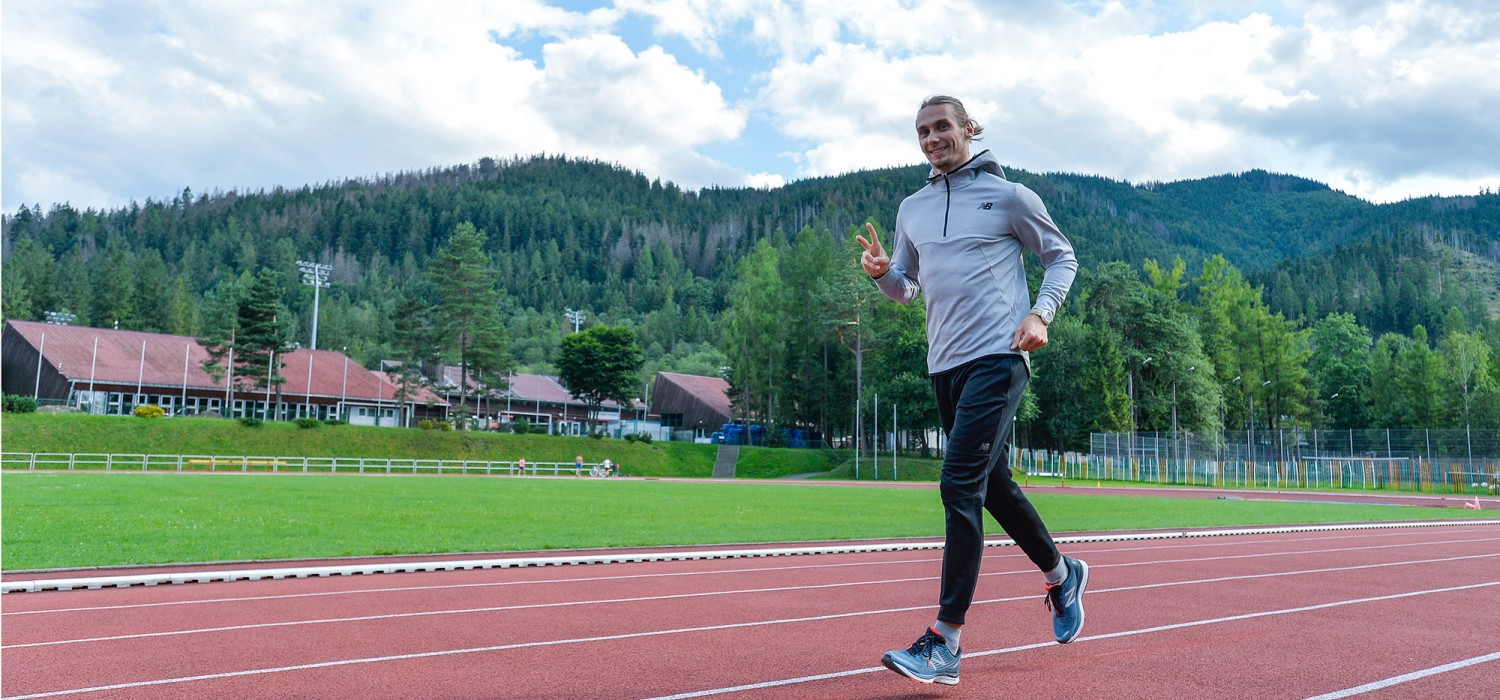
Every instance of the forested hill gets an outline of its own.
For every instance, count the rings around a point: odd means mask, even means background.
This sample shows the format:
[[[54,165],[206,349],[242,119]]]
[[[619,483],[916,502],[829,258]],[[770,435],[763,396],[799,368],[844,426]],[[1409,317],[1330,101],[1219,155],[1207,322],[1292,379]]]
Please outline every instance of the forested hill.
[[[914,166],[803,180],[772,190],[711,188],[694,192],[601,162],[547,156],[478,163],[272,191],[191,193],[105,211],[79,211],[65,204],[24,208],[3,218],[6,317],[39,319],[46,311],[69,310],[79,323],[200,334],[199,308],[217,286],[267,267],[297,279],[296,259],[333,263],[334,288],[323,299],[322,344],[347,346],[365,361],[382,350],[399,287],[423,276],[429,260],[461,222],[471,222],[488,236],[488,251],[499,275],[516,354],[523,366],[548,361],[549,347],[528,348],[527,338],[554,331],[565,308],[582,308],[608,322],[625,322],[642,329],[649,356],[681,352],[677,344],[715,342],[717,317],[726,307],[736,264],[764,238],[783,248],[804,228],[829,234],[847,249],[846,232],[870,218],[889,231],[900,199],[923,184],[926,168]],[[1456,305],[1471,313],[1484,305],[1484,281],[1424,250],[1457,250],[1482,263],[1500,263],[1500,195],[1425,199],[1376,206],[1303,178],[1257,171],[1182,182],[1137,185],[1084,175],[1010,172],[1010,177],[1038,191],[1087,266],[1119,259],[1140,271],[1143,260],[1183,258],[1192,272],[1217,253],[1245,272],[1290,316],[1350,310],[1374,330],[1407,331]],[[1366,259],[1382,296],[1352,287],[1343,294],[1310,292],[1346,259]],[[305,326],[311,291],[289,283],[285,303],[292,318]],[[1419,311],[1377,319],[1368,316],[1388,298],[1410,301]]]

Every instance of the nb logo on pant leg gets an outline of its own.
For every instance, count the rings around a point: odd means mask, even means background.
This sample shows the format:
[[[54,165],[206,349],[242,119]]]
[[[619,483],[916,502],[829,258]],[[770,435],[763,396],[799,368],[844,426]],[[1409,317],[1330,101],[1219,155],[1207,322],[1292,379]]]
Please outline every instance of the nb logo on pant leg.
[[[986,453],[990,451],[991,447],[991,443],[983,443],[980,447],[980,451]]]

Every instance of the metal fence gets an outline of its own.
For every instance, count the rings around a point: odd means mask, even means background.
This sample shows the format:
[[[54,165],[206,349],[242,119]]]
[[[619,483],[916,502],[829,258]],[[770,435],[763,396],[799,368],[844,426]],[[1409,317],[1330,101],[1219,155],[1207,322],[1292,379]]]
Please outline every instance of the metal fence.
[[[3,452],[0,456],[0,469],[17,470],[172,472],[244,472],[344,474],[511,475],[589,476],[600,463],[548,462],[401,459],[253,456]]]
[[[1496,493],[1500,469],[1500,430],[1379,429],[1330,431],[1297,429],[1268,431],[1093,433],[1089,455],[1061,462],[1056,471],[1070,478],[1103,479],[1170,484],[1259,487],[1363,488],[1394,489],[1463,494]]]

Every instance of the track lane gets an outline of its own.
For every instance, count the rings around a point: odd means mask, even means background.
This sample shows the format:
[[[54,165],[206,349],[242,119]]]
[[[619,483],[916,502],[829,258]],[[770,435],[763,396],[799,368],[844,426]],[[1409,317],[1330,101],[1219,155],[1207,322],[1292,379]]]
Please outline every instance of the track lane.
[[[297,688],[355,687],[364,682],[349,679],[350,667],[364,667],[353,674],[361,678],[381,678],[396,673],[385,668],[402,668],[401,673],[426,678],[418,687],[431,694],[422,697],[533,697],[565,686],[572,693],[604,692],[597,697],[618,697],[627,687],[644,695],[667,683],[681,687],[695,680],[711,682],[725,677],[807,664],[809,654],[794,643],[787,653],[771,654],[760,662],[745,661],[740,654],[766,645],[768,640],[798,639],[808,634],[807,629],[840,630],[838,637],[848,637],[838,652],[819,659],[832,672],[869,665],[885,647],[904,646],[908,637],[931,619],[930,600],[936,590],[932,560],[918,559],[866,566],[820,566],[789,570],[784,560],[742,572],[723,572],[725,562],[695,562],[717,572],[694,577],[691,566],[627,565],[633,571],[642,566],[651,573],[609,581],[556,583],[557,569],[543,571],[552,581],[540,577],[519,587],[545,589],[539,599],[557,603],[577,602],[580,589],[597,584],[611,589],[676,585],[678,591],[693,590],[693,582],[713,580],[711,590],[723,591],[730,578],[745,577],[764,580],[771,576],[806,576],[808,581],[831,582],[821,577],[830,572],[857,572],[868,576],[874,568],[895,579],[908,569],[916,580],[884,584],[863,584],[857,596],[839,588],[735,594],[679,599],[568,607],[601,609],[581,614],[559,613],[557,608],[455,615],[471,630],[455,629],[452,619],[445,624],[403,622],[393,627],[368,621],[336,625],[338,632],[263,636],[258,644],[266,654],[244,651],[257,644],[254,633],[236,641],[206,642],[197,638],[188,646],[168,644],[154,649],[150,644],[133,643],[119,654],[135,661],[124,666],[116,683],[252,670],[256,661],[281,668],[298,665],[286,663],[287,658],[334,662],[441,651],[443,655],[282,671],[86,694],[91,697],[165,697],[191,686],[189,694],[213,687],[280,688],[294,698]],[[1123,585],[1161,584],[1162,569],[1170,569],[1174,575],[1190,574],[1198,564],[1181,562],[1143,566],[1138,555],[1158,556],[1174,554],[1163,547],[1132,547],[1109,543],[1123,551],[1111,553],[1105,545],[1070,548],[1069,552],[1082,553],[1097,567],[1090,600],[1090,631],[1128,621],[1111,622],[1108,611],[1134,603],[1114,603],[1111,596],[1147,600],[1155,589],[1137,589],[1131,593],[1110,593],[1100,582],[1114,579]],[[1023,560],[1013,553],[991,557],[985,569],[998,575],[985,577],[980,596],[992,590],[1013,593],[1008,601],[980,604],[975,621],[1012,616],[1045,632],[1035,571],[1026,571]],[[1214,573],[1242,575],[1239,567],[1252,562],[1292,558],[1325,559],[1346,554],[1325,552],[1277,553],[1276,548],[1326,549],[1331,541],[1326,532],[1315,538],[1273,537],[1268,542],[1222,540],[1218,549],[1237,552],[1240,558],[1201,563]],[[1172,593],[1171,598],[1206,598],[1211,610],[1233,604],[1251,604],[1256,597],[1236,592],[1231,581],[1179,585],[1179,591],[1201,588],[1210,593]],[[1382,533],[1366,540],[1346,539],[1342,543],[1367,547],[1405,540],[1401,548],[1364,549],[1365,564],[1387,562],[1370,553],[1422,548],[1420,538],[1383,536],[1393,533]],[[537,678],[538,686],[515,679],[516,658],[540,659],[559,666],[564,673]],[[643,676],[606,690],[598,687],[599,680],[618,676],[621,664],[612,662],[626,659]],[[1477,535],[1471,545],[1480,555],[1498,552],[1493,540],[1500,528],[1467,528]],[[391,594],[362,593],[343,596],[366,608],[378,607],[372,598],[393,595],[423,600],[431,594],[410,590]],[[7,649],[6,696],[37,691],[21,690],[11,662],[24,649]],[[793,605],[805,618],[831,614],[852,616],[830,620],[763,624],[767,620],[787,619]],[[1445,528],[1429,532],[1428,548],[1460,546],[1453,544],[1432,544],[1456,539],[1456,530]],[[486,695],[476,678],[505,678],[504,693]],[[262,605],[287,613],[288,599],[231,602],[228,606]],[[6,645],[12,644],[15,623],[28,617],[10,615],[10,596],[6,596]],[[70,597],[102,593],[131,594],[152,589],[129,589],[32,595]],[[980,663],[965,663],[965,686],[985,673],[970,674],[972,669],[988,667],[983,656],[975,656]],[[220,659],[230,663],[209,664],[201,674],[183,674],[201,659]],[[47,678],[51,688],[87,688],[108,683],[66,685],[55,674]],[[1244,575],[1267,574],[1261,581],[1276,581],[1275,569],[1249,568]],[[167,659],[155,677],[145,671],[156,664],[141,662],[154,657]],[[555,642],[627,634],[648,635],[559,644]],[[1204,542],[1183,542],[1177,554],[1194,550],[1202,554]],[[543,644],[535,647],[494,644],[499,639]],[[247,586],[252,584],[210,584],[176,590]],[[1177,613],[1158,606],[1153,619],[1167,619]],[[1397,565],[1386,569],[1430,568],[1438,563]],[[446,594],[471,589],[493,594],[495,587],[468,589],[442,589]],[[196,603],[179,609],[218,607],[216,603]],[[1441,563],[1449,571],[1464,571],[1463,564]],[[70,613],[35,614],[36,619],[56,618]],[[639,658],[662,658],[667,662],[635,663]],[[264,582],[271,587],[310,581]],[[703,627],[720,627],[664,634],[660,632]],[[481,572],[509,576],[523,570]],[[40,658],[26,667],[46,667],[46,660]],[[1335,572],[1301,574],[1304,577],[1326,577]],[[424,574],[422,578],[439,579],[453,574]],[[1229,592],[1214,593],[1214,586],[1230,586]],[[89,651],[91,659],[99,652],[105,660],[114,653]],[[966,635],[966,643],[982,639],[981,635]],[[380,694],[399,693],[395,688],[383,687]],[[103,659],[92,671],[112,666]],[[158,618],[164,608],[145,609]],[[1385,578],[1358,574],[1353,580]],[[196,609],[189,617],[201,620],[203,612]],[[876,595],[867,592],[880,588],[889,589]],[[1487,569],[1481,566],[1480,571],[1494,571],[1492,559]],[[984,629],[1001,627],[985,621]],[[272,678],[296,676],[293,681]],[[583,576],[594,580],[614,577]],[[713,624],[688,624],[702,620]],[[903,639],[892,642],[892,633]],[[557,589],[571,589],[563,596]],[[1316,538],[1319,546],[1308,546]],[[857,580],[838,579],[846,584]]]

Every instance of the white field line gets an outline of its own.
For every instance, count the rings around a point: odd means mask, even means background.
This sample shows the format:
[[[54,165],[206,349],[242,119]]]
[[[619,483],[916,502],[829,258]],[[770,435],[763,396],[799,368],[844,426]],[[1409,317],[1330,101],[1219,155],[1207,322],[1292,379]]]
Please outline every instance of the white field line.
[[[713,570],[573,578],[564,578],[361,589],[142,603],[6,612],[4,616],[17,616],[146,608],[187,605],[250,602],[379,593],[424,592],[455,589],[531,585],[544,585],[719,575],[757,574],[762,572],[917,564],[939,562],[939,558],[882,561],[719,569]],[[1335,553],[1495,541],[1500,538],[1485,538],[1393,543],[1356,547],[1292,550],[1276,552],[1131,562],[1095,566],[1123,567]],[[1266,544],[1258,541],[1231,542],[1139,547],[1112,547],[1073,550],[1073,554],[1111,553],[1141,551],[1155,552],[1167,550]],[[1315,537],[1292,541],[1296,543],[1349,539],[1369,539],[1369,534],[1330,537]],[[980,573],[981,577],[1033,574],[1031,569]],[[1382,533],[1375,537],[1393,537],[1424,533]]]
[[[11,700],[31,700],[50,697],[271,674],[304,670],[378,663],[571,644],[609,641],[803,622],[816,622],[849,617],[928,609],[930,604],[918,607],[836,614],[810,617],[641,632],[585,638],[543,641],[351,659],[151,680],[12,696]],[[1483,583],[1370,597],[1179,623],[1077,638],[1074,643],[1146,634],[1366,603],[1500,586],[1500,580]],[[700,691],[663,697],[654,700],[682,699],[802,683],[828,678],[884,671],[883,667],[877,666],[842,672]],[[971,653],[967,656],[987,656],[1053,646],[1051,642]],[[1185,582],[1158,585],[1181,585]]]
[[[425,617],[603,605],[787,592],[889,584],[936,580],[935,575],[901,579],[882,579],[862,581],[700,592],[647,596],[524,604],[443,610],[393,613],[346,617],[260,623],[132,634],[2,645],[0,650],[131,640],[238,631]],[[1500,557],[1500,552],[1485,554],[1280,572],[1275,572],[1118,587],[1093,593],[1104,593],[1288,576],[1340,572]],[[973,604],[1035,600],[1036,594],[978,601]],[[1216,557],[1203,560],[1210,561],[1235,557]],[[1132,566],[1147,564],[1135,562]],[[1172,563],[1163,561],[1150,564]]]
[[[1355,687],[1311,697],[1306,700],[1336,700],[1379,690],[1410,681],[1417,680],[1483,663],[1500,660],[1500,652],[1497,652],[1392,677]]]
[[[254,580],[376,574],[594,564],[753,558],[818,554],[863,553],[941,549],[944,543],[940,542],[904,542],[873,544],[841,544],[799,547],[755,548],[751,549],[585,554],[549,557],[520,557],[493,559],[444,561],[388,562],[347,565],[165,573],[118,576],[66,578],[0,582],[0,594],[34,591],[88,589],[225,581]],[[1500,520],[1443,521],[1271,527],[1186,531],[1088,535],[1053,538],[1060,544],[1318,532],[1462,526],[1469,525],[1500,525]],[[986,540],[986,547],[1015,546],[1011,539]]]

